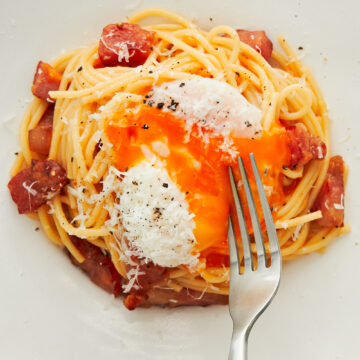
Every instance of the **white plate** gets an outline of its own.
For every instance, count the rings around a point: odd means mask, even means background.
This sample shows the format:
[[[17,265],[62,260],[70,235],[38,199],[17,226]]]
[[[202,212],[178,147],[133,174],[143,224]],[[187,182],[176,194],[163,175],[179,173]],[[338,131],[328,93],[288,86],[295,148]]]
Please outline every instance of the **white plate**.
[[[98,40],[102,27],[109,23],[123,20],[126,15],[140,8],[159,6],[174,10],[194,19],[207,28],[215,24],[227,24],[242,28],[265,29],[273,40],[277,34],[284,34],[294,47],[303,46],[307,55],[304,61],[311,66],[328,102],[332,121],[333,152],[342,154],[350,166],[350,175],[346,199],[347,220],[353,227],[352,233],[333,242],[325,255],[315,254],[297,260],[285,265],[279,293],[270,307],[255,325],[250,340],[250,359],[348,359],[359,359],[360,288],[359,284],[360,264],[359,228],[360,192],[357,182],[360,177],[360,131],[358,106],[360,90],[360,50],[359,3],[355,0],[330,1],[326,0],[234,1],[155,0],[149,1],[123,0],[54,1],[40,0],[34,1],[19,0],[2,3],[0,14],[0,66],[2,75],[0,89],[0,161],[2,169],[0,176],[0,226],[1,230],[0,265],[0,359],[122,359],[129,358],[137,360],[166,359],[211,360],[226,359],[231,332],[231,324],[226,307],[137,310],[131,313],[124,309],[122,303],[96,287],[77,269],[71,265],[61,251],[47,241],[42,233],[34,231],[36,223],[18,215],[6,188],[9,167],[18,148],[16,133],[27,99],[31,98],[30,87],[37,60],[50,60],[64,49],[69,50]]]

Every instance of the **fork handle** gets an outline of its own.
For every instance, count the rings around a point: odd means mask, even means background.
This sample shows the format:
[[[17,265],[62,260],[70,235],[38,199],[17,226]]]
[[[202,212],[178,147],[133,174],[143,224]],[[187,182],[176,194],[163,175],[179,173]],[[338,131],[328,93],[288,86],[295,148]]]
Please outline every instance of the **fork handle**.
[[[247,354],[248,336],[248,332],[243,330],[242,331],[233,329],[233,332],[230,349],[229,360],[247,360]]]

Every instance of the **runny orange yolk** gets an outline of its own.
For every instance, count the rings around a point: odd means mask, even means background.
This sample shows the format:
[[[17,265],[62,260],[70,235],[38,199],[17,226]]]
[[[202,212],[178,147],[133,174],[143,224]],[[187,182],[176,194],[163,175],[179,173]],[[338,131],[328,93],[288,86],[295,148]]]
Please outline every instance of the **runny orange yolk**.
[[[185,195],[189,207],[189,211],[195,215],[194,219],[195,223],[194,235],[197,242],[195,251],[200,252],[200,257],[211,256],[212,266],[221,266],[224,258],[228,253],[227,238],[227,227],[231,197],[230,185],[228,178],[228,165],[233,166],[235,177],[240,180],[240,175],[236,165],[236,159],[232,159],[227,152],[221,151],[219,147],[224,139],[220,137],[210,137],[209,143],[205,143],[194,126],[189,136],[185,129],[185,121],[169,113],[145,105],[136,113],[120,114],[109,120],[106,126],[106,134],[113,145],[115,166],[121,171],[125,171],[129,168],[136,165],[145,159],[144,150],[144,145],[159,158],[164,165],[170,177]],[[252,174],[250,161],[248,154],[254,153],[264,186],[268,191],[268,199],[271,207],[275,209],[285,201],[281,183],[281,169],[283,165],[288,163],[289,158],[288,137],[280,125],[272,134],[264,132],[261,137],[256,139],[240,138],[232,138],[233,144],[232,148],[238,150],[244,161],[247,172],[250,176],[250,182],[252,189],[256,188]],[[160,141],[168,151],[157,151]],[[259,200],[255,195],[256,207],[260,209]],[[240,198],[244,197],[240,186]],[[251,230],[251,222],[247,219],[248,225]]]

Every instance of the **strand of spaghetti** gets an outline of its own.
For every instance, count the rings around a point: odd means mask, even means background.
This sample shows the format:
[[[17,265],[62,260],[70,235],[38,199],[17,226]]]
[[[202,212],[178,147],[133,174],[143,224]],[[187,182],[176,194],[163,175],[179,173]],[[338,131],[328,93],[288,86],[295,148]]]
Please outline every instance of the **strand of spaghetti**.
[[[81,238],[95,237],[100,236],[106,236],[110,234],[109,230],[105,228],[100,228],[80,229],[75,227],[70,224],[66,218],[61,205],[60,199],[58,196],[53,199],[53,203],[55,212],[54,213],[54,217],[63,230],[65,230],[68,234],[77,236]]]
[[[304,223],[313,221],[322,218],[322,214],[320,210],[314,212],[299,216],[295,218],[287,220],[277,220],[275,223],[275,228],[278,229],[286,229],[290,227],[294,227]]]
[[[184,287],[181,285],[175,282],[176,281],[169,280],[167,284],[166,283],[166,288],[172,290],[173,290],[179,293]]]
[[[312,98],[310,90],[303,85],[299,84],[294,84],[287,87],[280,92],[279,97],[278,106],[276,114],[276,117],[285,120],[296,120],[302,118],[310,110],[312,103]],[[286,98],[294,91],[301,91],[305,97],[303,97],[305,104],[297,111],[291,113],[286,111],[282,111],[281,107]]]
[[[230,269],[228,268],[216,268],[214,269],[202,271],[200,275],[205,281],[209,283],[216,284],[223,283],[229,281],[230,277]]]
[[[116,269],[121,276],[126,279],[127,278],[127,274],[126,267],[125,263],[123,262],[119,259],[119,255],[117,251],[117,247],[113,237],[111,236],[105,236],[104,239],[107,249],[110,253],[111,258],[114,265]]]
[[[310,209],[313,205],[317,197],[318,193],[319,193],[324,182],[326,177],[329,164],[329,158],[323,160],[319,166],[320,168],[318,177],[315,182],[314,182],[310,191],[308,202],[308,203]]]
[[[101,228],[100,227],[106,226],[105,220],[106,221],[108,217],[108,210],[103,207],[100,212],[98,217],[97,218],[95,225],[95,227]]]
[[[89,228],[95,225],[99,218],[103,209],[104,199],[100,199],[102,200],[98,201],[92,211],[87,220],[85,220],[85,227],[88,228]],[[105,218],[107,215],[107,211],[105,210],[106,213]]]
[[[128,17],[127,20],[130,23],[136,23],[143,19],[147,17],[158,16],[168,18],[176,22],[177,22],[184,27],[189,28],[193,28],[194,26],[192,23],[185,18],[173,12],[169,11],[159,8],[151,8],[138,12],[132,16]]]
[[[52,61],[51,60],[51,65],[58,71],[61,73],[63,73],[69,62],[81,51],[83,50],[81,49],[76,49],[64,53],[57,57]]]
[[[293,170],[288,168],[282,170],[282,173],[287,177],[291,179],[297,179],[303,177],[304,167],[302,166],[300,166]]]
[[[202,52],[210,54],[216,57],[217,57],[217,52],[213,46],[209,41],[209,39],[204,36],[196,29],[182,29],[184,30],[179,30],[175,32],[173,32],[176,37],[180,40],[182,38],[191,37],[197,40],[196,45],[199,46],[199,44],[203,48]]]
[[[94,163],[84,178],[84,182],[98,183],[105,174],[105,173],[109,166],[111,162],[111,160],[110,159],[106,159],[101,156],[97,156],[100,155],[100,154],[104,156],[105,154],[103,151],[96,156]]]
[[[281,251],[282,256],[286,256],[290,255],[294,253],[300,248],[303,246],[306,241],[308,237],[310,227],[308,222],[307,224],[299,225],[297,225],[301,227],[300,231],[296,239],[293,239],[291,245],[282,248]],[[294,236],[294,232],[293,235],[291,236]]]
[[[63,244],[74,258],[80,263],[81,263],[86,260],[85,259],[84,257],[74,245],[70,239],[67,232],[65,231],[64,230],[62,226],[56,217],[54,217],[54,221],[58,232],[60,237]]]
[[[214,77],[218,75],[218,71],[214,66],[209,60],[206,55],[202,53],[178,39],[173,35],[165,33],[166,32],[159,32],[156,34],[162,38],[172,43],[178,48],[186,52],[191,55],[195,59],[201,63],[206,67],[210,74],[214,76]]]
[[[329,120],[327,114],[327,106],[322,94],[313,76],[306,66],[301,64],[297,59],[296,55],[284,38],[280,35],[278,38],[281,46],[287,55],[295,59],[293,63],[296,68],[300,72],[305,75],[306,80],[308,81],[312,88],[318,99],[318,103],[320,108],[320,111],[323,115],[323,126],[325,134],[325,138],[327,139],[326,143],[329,143],[328,139],[329,135],[328,126],[329,128]]]
[[[186,276],[188,272],[186,269],[180,268],[176,268],[175,270],[171,270],[169,276],[170,279],[174,279],[184,276]]]
[[[321,250],[321,249],[325,247],[335,238],[340,236],[340,235],[348,233],[350,230],[350,226],[346,225],[341,228],[335,228],[329,231],[329,229],[323,229],[309,240],[307,245],[306,244],[295,252],[296,255],[302,255]]]
[[[205,291],[209,293],[228,295],[229,292],[228,285],[223,285],[217,284],[217,286],[216,287],[212,285],[201,279],[196,279],[184,277],[178,277],[175,282],[187,288],[188,288],[200,291]]]
[[[114,78],[104,81],[93,86],[92,87],[79,90],[74,90],[70,91],[68,90],[50,91],[49,94],[52,98],[56,100],[61,99],[73,99],[86,96],[94,93],[98,91],[104,91],[103,95],[104,94],[110,93],[120,89],[122,86],[123,82],[130,82],[134,80],[138,75],[134,71],[130,71],[119,75]]]
[[[276,92],[272,94],[272,95],[268,101],[268,103],[266,103],[266,98],[263,102],[264,105],[265,103],[265,114],[263,118],[263,126],[265,130],[269,130],[275,119],[278,119],[275,117],[276,107],[277,102],[278,104],[279,93]]]
[[[145,26],[142,28],[152,31],[160,30],[167,31],[175,31],[183,29],[183,26],[176,24],[157,24],[153,25]]]
[[[41,225],[46,235],[51,241],[57,245],[62,246],[63,244],[55,226],[55,228],[50,222],[52,218],[48,213],[49,209],[48,206],[44,205],[38,210],[38,214]]]
[[[24,157],[23,152],[21,152],[17,155],[16,156],[15,161],[14,161],[10,170],[10,176],[13,177],[20,171],[23,165],[24,161]]]
[[[219,50],[218,48],[218,55],[220,59],[222,67],[223,68],[226,75],[227,82],[231,85],[235,87],[237,86],[237,83],[235,79],[235,74],[232,70],[229,65],[230,65],[229,61],[226,56],[224,50],[220,48]]]
[[[283,207],[278,210],[278,218],[284,218],[288,214],[295,211],[296,212],[299,207],[299,205],[308,194],[315,181],[318,176],[318,165],[315,161],[309,165],[305,174],[303,178],[302,178],[294,192]]]
[[[240,65],[231,63],[230,66],[233,72],[238,73],[242,77],[249,80],[258,88],[260,87],[260,82],[259,80],[253,73],[242,66]]]

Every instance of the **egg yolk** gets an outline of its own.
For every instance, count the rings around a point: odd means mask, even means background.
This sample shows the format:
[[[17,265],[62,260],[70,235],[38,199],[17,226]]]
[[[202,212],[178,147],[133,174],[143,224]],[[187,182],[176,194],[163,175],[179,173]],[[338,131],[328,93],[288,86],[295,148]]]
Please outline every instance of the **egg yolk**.
[[[227,226],[230,206],[232,199],[228,175],[228,166],[232,166],[237,180],[241,179],[236,158],[232,158],[222,145],[225,140],[221,137],[208,136],[208,141],[204,141],[204,137],[200,135],[198,129],[195,125],[189,135],[185,129],[185,121],[171,114],[149,106],[143,105],[139,111],[130,113],[120,113],[109,119],[106,125],[106,134],[113,145],[114,155],[114,164],[120,171],[124,171],[144,160],[148,154],[155,154],[167,170],[170,177],[177,185],[184,194],[189,206],[189,211],[195,215],[194,219],[195,223],[194,235],[197,242],[194,250],[199,252],[201,258],[207,258],[207,267],[214,267],[226,264],[228,255],[227,234]],[[280,124],[272,133],[264,132],[261,137],[255,139],[241,138],[232,138],[232,148],[238,151],[244,162],[253,192],[256,188],[249,158],[249,153],[254,153],[259,171],[268,196],[270,206],[274,209],[284,203],[284,195],[282,187],[281,174],[282,165],[289,163],[289,156],[288,137]],[[246,204],[240,180],[238,184],[240,197]],[[256,208],[261,209],[260,202],[255,192]],[[245,207],[246,217],[249,229],[251,232],[251,223]],[[263,224],[263,220],[259,212],[260,219]]]

